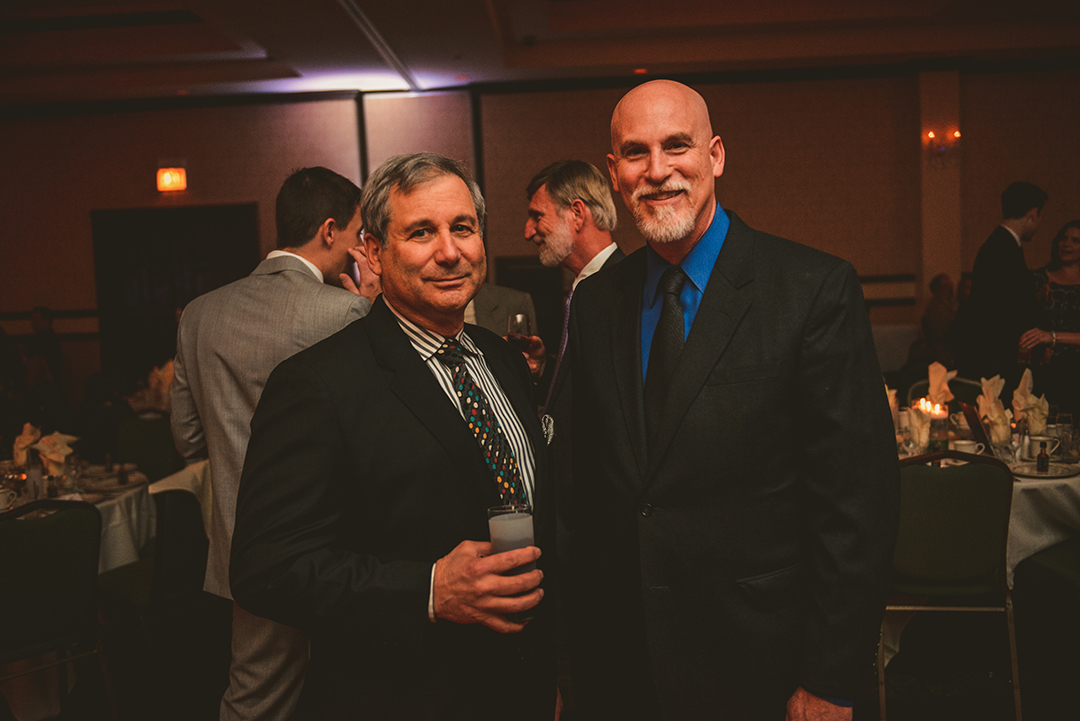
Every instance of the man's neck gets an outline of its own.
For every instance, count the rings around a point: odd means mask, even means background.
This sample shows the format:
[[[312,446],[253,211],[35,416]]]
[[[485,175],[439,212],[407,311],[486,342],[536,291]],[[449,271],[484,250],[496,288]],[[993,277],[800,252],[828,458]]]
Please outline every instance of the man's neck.
[[[1018,219],[1007,219],[1002,221],[1001,225],[1011,231],[1015,236],[1018,241],[1022,242],[1027,239],[1024,234],[1024,218]]]
[[[383,292],[383,299],[389,309],[398,317],[406,320],[416,326],[430,332],[449,338],[457,336],[462,330],[464,325],[464,308],[454,316],[442,319],[419,318],[407,310],[396,305]]]
[[[576,276],[580,275],[581,271],[590,263],[594,257],[612,243],[610,232],[595,229],[590,232],[583,232],[575,240],[571,254],[563,261],[562,266],[568,270]]]

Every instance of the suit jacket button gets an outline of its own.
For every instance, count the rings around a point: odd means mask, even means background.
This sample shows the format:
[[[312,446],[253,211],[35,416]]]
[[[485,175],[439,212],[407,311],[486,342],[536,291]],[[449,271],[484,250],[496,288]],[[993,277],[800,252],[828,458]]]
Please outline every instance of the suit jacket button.
[[[654,509],[649,503],[645,503],[640,510],[641,516],[648,517],[652,515]]]

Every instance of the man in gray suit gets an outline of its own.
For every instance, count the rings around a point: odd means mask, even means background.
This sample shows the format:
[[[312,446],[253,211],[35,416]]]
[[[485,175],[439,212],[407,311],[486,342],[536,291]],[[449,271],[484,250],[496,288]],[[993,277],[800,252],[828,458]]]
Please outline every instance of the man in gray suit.
[[[504,338],[507,334],[509,316],[517,314],[527,314],[533,326],[533,334],[537,333],[535,308],[531,295],[524,291],[485,282],[480,287],[476,296],[465,309],[465,322],[474,324],[487,329]]]
[[[180,322],[172,397],[172,430],[178,449],[188,461],[210,458],[213,501],[209,554],[204,590],[231,599],[228,568],[235,516],[236,498],[250,433],[249,424],[269,374],[280,362],[366,315],[378,290],[378,279],[370,271],[360,251],[362,224],[359,208],[360,190],[353,182],[325,168],[315,167],[296,171],[284,182],[276,201],[278,247],[249,276],[197,298],[186,307]],[[309,643],[304,632],[249,614],[234,603],[230,684],[221,704],[220,719],[291,719],[303,683]],[[355,259],[358,272],[355,284],[346,271]]]

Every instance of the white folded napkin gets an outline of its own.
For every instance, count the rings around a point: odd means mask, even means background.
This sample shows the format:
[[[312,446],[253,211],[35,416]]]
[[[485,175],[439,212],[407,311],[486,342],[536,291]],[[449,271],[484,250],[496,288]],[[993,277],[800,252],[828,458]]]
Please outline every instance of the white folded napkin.
[[[949,371],[940,363],[935,361],[928,368],[928,379],[929,383],[928,392],[928,397],[932,403],[943,406],[955,397],[948,386],[948,381],[957,376],[957,370]]]
[[[990,379],[980,378],[983,392],[977,399],[978,410],[980,419],[986,423],[991,443],[996,444],[1003,444],[1011,442],[1012,428],[1012,413],[1006,409],[999,397],[1004,385],[1004,380],[998,374]]]
[[[59,475],[63,473],[65,460],[72,452],[71,444],[79,438],[57,432],[55,432],[47,436],[42,437],[33,447],[39,450],[48,474],[53,475]]]
[[[24,424],[22,433],[15,440],[13,446],[13,459],[16,465],[24,466],[26,463],[26,451],[36,443],[41,436],[40,430],[28,422]]]
[[[1027,418],[1028,433],[1032,435],[1044,434],[1046,430],[1046,421],[1049,410],[1049,405],[1044,395],[1039,397],[1034,396],[1031,392],[1032,380],[1032,374],[1030,368],[1025,370],[1020,382],[1013,395],[1012,404],[1014,415],[1017,421]]]

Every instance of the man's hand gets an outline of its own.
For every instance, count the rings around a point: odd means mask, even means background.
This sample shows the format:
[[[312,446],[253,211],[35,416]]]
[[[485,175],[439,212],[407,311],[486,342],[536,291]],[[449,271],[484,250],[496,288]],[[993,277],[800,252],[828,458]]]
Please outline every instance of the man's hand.
[[[524,624],[514,623],[505,618],[505,614],[525,611],[537,605],[543,597],[544,591],[538,587],[544,574],[538,569],[515,576],[503,576],[508,570],[537,561],[541,554],[540,549],[534,546],[491,555],[491,544],[486,542],[463,541],[448,555],[436,562],[432,592],[436,618],[462,624],[480,623],[500,633],[518,633],[524,628]]]
[[[852,708],[839,706],[813,695],[799,687],[788,701],[785,721],[852,721]]]
[[[546,350],[543,340],[538,336],[529,336],[530,345],[527,351],[522,351],[529,366],[530,374],[534,380],[538,380],[543,374],[547,359]]]
[[[349,254],[355,260],[360,278],[359,286],[347,272],[339,275],[343,288],[355,294],[360,295],[372,301],[381,293],[380,277],[373,272],[368,264],[363,246],[348,249]]]

